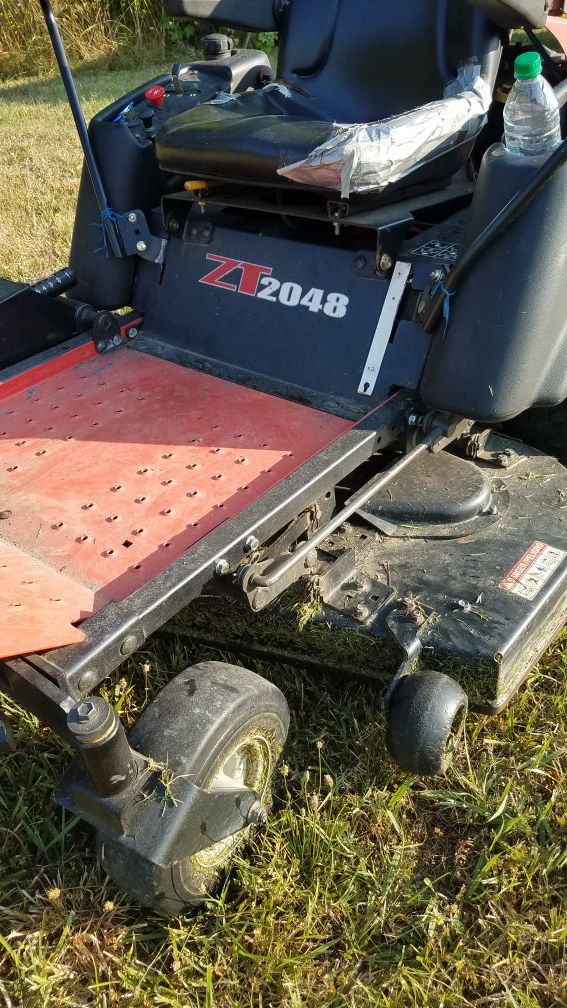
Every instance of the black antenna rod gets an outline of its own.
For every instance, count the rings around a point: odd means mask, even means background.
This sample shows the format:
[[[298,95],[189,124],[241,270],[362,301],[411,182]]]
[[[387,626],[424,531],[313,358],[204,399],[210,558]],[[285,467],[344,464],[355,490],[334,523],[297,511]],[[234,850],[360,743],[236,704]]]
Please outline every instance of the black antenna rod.
[[[123,255],[117,233],[111,221],[105,219],[109,207],[107,198],[102,180],[91,144],[86,123],[68,60],[61,34],[49,0],[39,0],[53,49],[59,69],[82,148],[95,195],[101,214],[102,222],[105,227],[113,252],[119,256]]]

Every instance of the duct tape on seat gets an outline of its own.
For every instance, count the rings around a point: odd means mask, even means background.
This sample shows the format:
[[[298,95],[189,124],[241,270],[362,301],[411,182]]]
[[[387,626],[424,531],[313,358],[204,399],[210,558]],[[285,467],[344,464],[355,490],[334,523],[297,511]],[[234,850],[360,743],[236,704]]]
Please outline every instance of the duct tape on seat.
[[[295,182],[340,191],[343,198],[373,190],[380,190],[397,181],[432,158],[477,135],[484,124],[492,99],[489,86],[481,76],[479,65],[469,63],[460,68],[457,78],[446,87],[443,99],[417,108],[409,112],[379,122],[352,125],[334,124],[335,134],[304,159],[278,169],[278,174]]]

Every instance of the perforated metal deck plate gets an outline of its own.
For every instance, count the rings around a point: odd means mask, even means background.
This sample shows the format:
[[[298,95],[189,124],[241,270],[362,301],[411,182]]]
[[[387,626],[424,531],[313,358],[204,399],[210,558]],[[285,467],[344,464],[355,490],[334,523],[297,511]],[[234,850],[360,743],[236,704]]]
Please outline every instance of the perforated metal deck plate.
[[[237,514],[352,426],[351,422],[128,349],[103,357],[81,347],[27,374],[0,385],[0,517],[0,537],[10,561],[0,572],[0,657],[29,653],[83,639],[72,625],[112,599],[121,600],[157,574],[219,524]],[[23,585],[35,578],[36,592]],[[66,598],[75,604],[70,607],[54,600]]]

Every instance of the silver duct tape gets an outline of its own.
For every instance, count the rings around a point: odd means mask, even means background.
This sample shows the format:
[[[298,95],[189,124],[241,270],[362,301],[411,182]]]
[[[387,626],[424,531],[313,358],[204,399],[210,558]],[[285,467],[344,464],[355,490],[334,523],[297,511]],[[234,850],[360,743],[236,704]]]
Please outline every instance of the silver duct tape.
[[[395,117],[374,123],[347,125],[335,123],[333,136],[302,160],[278,169],[278,174],[296,182],[340,191],[343,198],[371,190],[380,190],[403,177],[429,159],[476,135],[483,126],[492,98],[489,86],[481,77],[479,65],[468,64],[460,69],[457,79],[445,89],[445,98]]]

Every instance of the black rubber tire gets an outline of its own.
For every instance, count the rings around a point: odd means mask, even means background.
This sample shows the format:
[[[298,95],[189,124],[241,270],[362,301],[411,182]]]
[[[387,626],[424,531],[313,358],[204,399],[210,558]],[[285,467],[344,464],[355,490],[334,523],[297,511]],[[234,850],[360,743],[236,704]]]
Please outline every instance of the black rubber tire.
[[[184,717],[185,738],[182,769],[199,787],[207,788],[216,772],[239,745],[261,745],[264,752],[269,752],[269,766],[260,786],[246,780],[246,785],[258,790],[263,804],[270,805],[271,782],[289,728],[289,711],[285,698],[279,689],[250,670],[220,662],[203,662],[186,670],[191,679],[191,696]],[[225,874],[235,853],[248,839],[251,826],[224,843],[217,858],[205,858],[205,851],[165,868],[157,865],[107,836],[98,835],[99,856],[103,868],[118,886],[143,905],[165,915],[176,915],[201,904]],[[150,703],[130,733],[131,744],[136,747],[137,738],[157,712]]]
[[[456,744],[463,731],[468,705],[467,695],[458,683],[444,673],[431,670],[421,670],[401,678],[389,701],[387,712],[386,743],[391,756],[402,769],[415,774],[425,776],[445,773],[451,762]]]

